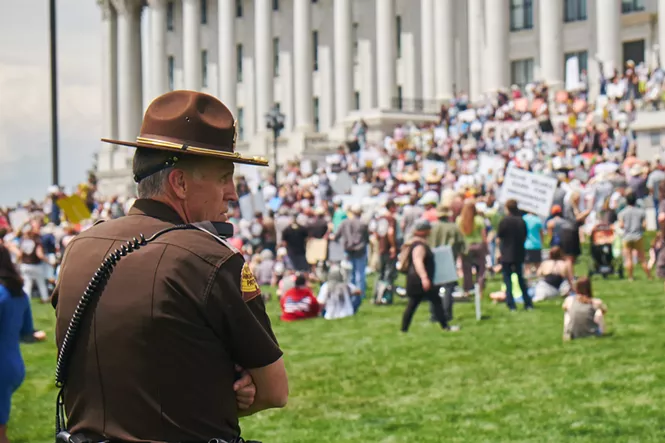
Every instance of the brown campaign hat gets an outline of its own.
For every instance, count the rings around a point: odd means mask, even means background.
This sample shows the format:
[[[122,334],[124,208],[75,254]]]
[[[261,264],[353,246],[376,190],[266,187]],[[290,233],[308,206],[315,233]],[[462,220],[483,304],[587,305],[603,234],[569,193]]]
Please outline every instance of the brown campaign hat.
[[[262,166],[268,166],[268,159],[259,156],[246,157],[235,151],[237,135],[237,122],[228,108],[218,99],[210,95],[199,92],[186,90],[177,90],[159,96],[151,103],[146,111],[137,141],[125,141],[102,139],[102,141],[113,144],[142,148],[155,149],[183,154],[213,157],[227,160],[231,162]]]

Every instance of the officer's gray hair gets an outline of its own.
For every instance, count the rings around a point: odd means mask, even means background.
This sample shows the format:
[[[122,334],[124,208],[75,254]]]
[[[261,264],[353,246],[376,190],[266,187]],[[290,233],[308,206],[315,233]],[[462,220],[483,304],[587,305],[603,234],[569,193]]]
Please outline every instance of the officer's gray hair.
[[[173,170],[173,167],[169,167],[146,177],[139,182],[137,192],[139,198],[153,198],[162,194],[166,191],[169,173]],[[165,151],[137,148],[133,160],[132,170],[133,174],[141,173],[154,166],[164,162],[173,154]],[[187,158],[185,162],[181,160],[176,166],[179,169],[184,169],[199,176],[200,172],[198,167],[201,163],[197,159]]]

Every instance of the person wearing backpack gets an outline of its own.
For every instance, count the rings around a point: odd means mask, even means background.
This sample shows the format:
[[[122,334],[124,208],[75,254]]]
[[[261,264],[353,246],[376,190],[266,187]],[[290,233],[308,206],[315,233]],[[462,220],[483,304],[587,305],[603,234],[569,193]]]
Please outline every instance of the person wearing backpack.
[[[438,287],[434,286],[432,282],[435,270],[434,256],[427,242],[432,227],[428,220],[421,219],[414,225],[413,240],[410,246],[407,275],[406,292],[408,300],[402,319],[401,332],[407,332],[415,312],[420,303],[425,300],[429,300],[433,306],[434,312],[438,322],[444,330],[458,330],[449,326],[443,308],[442,301],[438,294]]]

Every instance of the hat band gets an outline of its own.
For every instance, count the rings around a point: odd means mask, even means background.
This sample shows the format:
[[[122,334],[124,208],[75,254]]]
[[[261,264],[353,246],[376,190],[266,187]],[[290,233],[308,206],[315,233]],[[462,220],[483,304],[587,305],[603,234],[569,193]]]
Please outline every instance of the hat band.
[[[244,158],[240,153],[224,151],[213,145],[197,142],[191,142],[180,139],[147,134],[137,137],[137,143],[141,145],[176,150],[180,151],[184,153],[203,154],[213,155],[222,158],[232,160]],[[258,164],[268,165],[268,159],[258,156],[254,156],[248,159]]]
[[[213,145],[197,142],[192,142],[180,139],[148,134],[137,137],[137,143],[159,147],[181,150],[195,153],[208,154],[213,153],[222,156],[227,156],[230,158],[237,158],[241,156],[240,153],[227,151],[219,149],[219,147]]]

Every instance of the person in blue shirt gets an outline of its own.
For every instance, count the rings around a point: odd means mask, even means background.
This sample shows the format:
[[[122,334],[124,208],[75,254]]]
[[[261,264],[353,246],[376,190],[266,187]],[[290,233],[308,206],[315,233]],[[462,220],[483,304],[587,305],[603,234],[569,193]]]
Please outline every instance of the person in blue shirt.
[[[21,384],[25,376],[25,368],[20,349],[20,340],[27,338],[31,340],[44,340],[47,336],[41,331],[34,331],[29,299],[23,290],[23,282],[12,261],[8,250],[0,244],[0,443],[8,443],[7,432],[7,424],[9,420],[12,395]]]
[[[527,230],[527,235],[524,246],[525,248],[525,263],[527,272],[526,273],[527,277],[535,275],[537,269],[542,261],[543,233],[543,222],[540,217],[532,213],[525,213],[522,218],[526,224]]]

